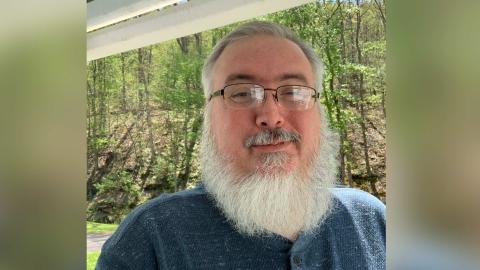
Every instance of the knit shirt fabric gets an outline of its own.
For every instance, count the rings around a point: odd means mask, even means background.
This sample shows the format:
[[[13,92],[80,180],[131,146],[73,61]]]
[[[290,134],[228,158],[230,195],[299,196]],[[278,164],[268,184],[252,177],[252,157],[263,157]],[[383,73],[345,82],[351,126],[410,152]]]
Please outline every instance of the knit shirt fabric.
[[[321,225],[309,233],[303,233],[293,242],[281,236],[274,234],[266,236],[249,236],[239,233],[216,205],[215,201],[208,195],[203,186],[199,184],[196,188],[171,194],[162,195],[136,208],[122,223],[117,230],[104,244],[96,266],[96,270],[117,269],[353,269],[372,270],[385,269],[386,238],[385,231],[385,205],[375,197],[365,192],[350,188],[332,188],[332,209]]]

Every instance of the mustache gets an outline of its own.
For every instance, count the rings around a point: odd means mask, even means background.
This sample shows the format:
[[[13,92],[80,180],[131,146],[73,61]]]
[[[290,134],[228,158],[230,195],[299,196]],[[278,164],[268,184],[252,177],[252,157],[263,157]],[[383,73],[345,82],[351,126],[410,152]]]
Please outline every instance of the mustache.
[[[286,142],[292,142],[297,144],[301,142],[301,138],[300,134],[292,131],[288,131],[281,128],[277,128],[273,129],[269,129],[263,130],[256,134],[247,138],[244,143],[245,147],[249,148],[255,145],[266,145],[275,143]]]

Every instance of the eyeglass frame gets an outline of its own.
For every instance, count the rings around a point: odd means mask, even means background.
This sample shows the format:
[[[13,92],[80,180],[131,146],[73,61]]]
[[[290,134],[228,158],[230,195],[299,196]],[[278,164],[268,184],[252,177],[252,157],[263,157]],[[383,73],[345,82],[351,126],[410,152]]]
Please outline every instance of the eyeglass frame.
[[[225,91],[224,93],[225,88],[230,87],[228,86],[247,84],[255,86],[258,86],[262,88],[264,92],[264,96],[262,102],[262,103],[265,102],[266,98],[265,91],[267,90],[276,92],[272,95],[274,99],[278,104],[279,104],[277,92],[279,88],[285,87],[288,86],[293,86],[304,87],[310,89],[314,91],[314,95],[310,96],[313,98],[315,103],[319,97],[320,99],[320,94],[315,88],[303,85],[282,85],[276,88],[266,88],[262,85],[253,83],[235,83],[233,84],[229,84],[225,86],[221,89],[214,91],[210,96],[208,100],[209,101],[214,97],[218,96],[222,96],[225,101]]]

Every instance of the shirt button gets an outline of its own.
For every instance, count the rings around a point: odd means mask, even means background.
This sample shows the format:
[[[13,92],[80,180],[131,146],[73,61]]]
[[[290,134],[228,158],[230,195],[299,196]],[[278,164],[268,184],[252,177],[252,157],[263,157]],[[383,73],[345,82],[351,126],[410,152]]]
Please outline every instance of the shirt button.
[[[293,257],[293,261],[296,266],[299,267],[300,267],[301,263],[301,259],[300,256],[297,255]]]

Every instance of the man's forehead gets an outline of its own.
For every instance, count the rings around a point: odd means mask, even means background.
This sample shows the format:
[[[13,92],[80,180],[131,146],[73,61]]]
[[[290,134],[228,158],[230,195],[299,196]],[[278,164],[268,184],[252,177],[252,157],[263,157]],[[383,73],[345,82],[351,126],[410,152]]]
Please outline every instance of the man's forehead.
[[[225,78],[225,84],[233,83],[236,82],[240,81],[253,82],[257,82],[261,80],[263,78],[261,78],[256,74],[249,73],[245,72],[234,72],[230,74]],[[280,81],[278,82],[287,81],[298,81],[307,84],[308,80],[306,76],[301,72],[285,72],[287,73],[282,73],[277,75],[272,79],[275,81]]]
[[[276,82],[281,83],[283,82],[299,84],[305,84],[311,86],[315,83],[315,78],[313,68],[301,48],[294,42],[285,38],[279,37],[260,35],[256,35],[234,41],[226,47],[215,63],[213,70],[213,77],[214,87],[218,88],[230,83],[241,82],[267,83]]]
[[[233,41],[226,46],[221,54],[220,54],[219,58],[224,58],[226,55],[229,58],[234,58],[249,59],[245,57],[246,52],[253,57],[257,55],[267,55],[273,57],[280,56],[285,53],[294,54],[298,56],[305,56],[301,48],[294,42],[286,38],[273,36],[269,35],[253,35],[255,36],[246,37]],[[275,51],[270,50],[273,48]]]

